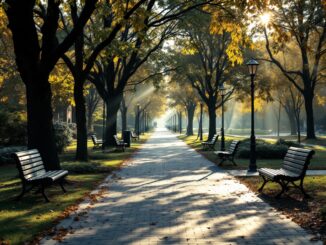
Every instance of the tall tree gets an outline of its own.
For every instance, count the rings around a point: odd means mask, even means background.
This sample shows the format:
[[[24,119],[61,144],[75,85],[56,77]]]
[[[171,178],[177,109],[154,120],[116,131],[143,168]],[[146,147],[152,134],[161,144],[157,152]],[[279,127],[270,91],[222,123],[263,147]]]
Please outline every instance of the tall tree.
[[[147,0],[140,0],[123,6],[122,1],[117,1],[113,3],[107,2],[102,3],[101,7],[96,13],[85,30],[76,39],[74,45],[73,55],[62,55],[62,57],[66,63],[74,77],[75,82],[74,87],[74,96],[76,107],[77,139],[77,143],[76,160],[87,161],[88,157],[87,146],[87,140],[86,109],[84,93],[84,85],[94,65],[97,58],[105,48],[112,44],[119,32],[123,28],[123,23],[131,18],[135,12],[141,10],[146,1]],[[70,2],[71,16],[72,25],[75,26],[78,22],[78,17],[80,13],[78,2],[75,0]],[[63,14],[61,14],[63,26],[64,26],[66,31],[69,31],[68,22]],[[103,31],[97,31],[100,27]]]
[[[315,132],[313,103],[315,96],[315,89],[317,85],[322,79],[321,73],[326,67],[320,67],[321,58],[325,56],[326,52],[326,8],[320,0],[307,1],[305,0],[277,0],[266,6],[271,15],[272,21],[268,26],[268,31],[265,26],[263,30],[266,43],[266,48],[269,57],[267,61],[271,62],[277,66],[285,76],[290,83],[303,95],[306,114],[307,134],[307,138],[312,139],[316,137]],[[295,67],[292,66],[288,63],[284,63],[282,59],[277,58],[276,54],[280,52],[287,52],[287,47],[289,42],[294,43],[296,49],[299,54],[295,58],[302,63]]]
[[[216,109],[221,106],[221,100],[218,94],[218,89],[222,84],[227,83],[233,87],[224,99],[229,99],[233,92],[239,75],[237,75],[237,67],[232,64],[231,55],[228,51],[228,49],[233,43],[231,33],[223,30],[217,34],[211,33],[209,17],[202,14],[198,14],[197,18],[187,19],[182,27],[186,39],[179,42],[184,55],[179,58],[180,62],[178,65],[182,68],[178,73],[182,75],[184,74],[190,83],[197,92],[207,107],[209,118],[209,139],[211,139],[216,132]]]
[[[96,87],[95,89],[94,85],[90,84],[87,89],[86,101],[87,115],[87,126],[88,132],[94,132],[94,124],[93,126],[94,120],[94,115],[96,111],[97,110],[101,99],[97,92]]]
[[[106,145],[115,145],[115,141],[113,136],[117,133],[117,114],[123,97],[123,93],[127,85],[131,78],[137,71],[141,67],[161,48],[165,40],[173,34],[173,24],[169,24],[160,31],[154,28],[154,30],[150,30],[149,27],[148,19],[144,19],[145,25],[140,31],[131,26],[127,25],[125,29],[120,36],[120,50],[129,47],[130,51],[127,50],[123,52],[119,51],[115,54],[111,53],[111,55],[103,58],[101,62],[98,62],[98,66],[91,79],[97,88],[99,93],[107,104],[107,120],[106,137],[105,139]],[[151,11],[152,6],[148,6],[147,11]],[[145,38],[146,34],[147,35],[153,39]]]
[[[184,108],[185,109],[187,117],[187,122],[186,135],[193,135],[193,122],[195,114],[196,107],[199,102],[198,94],[197,93],[194,88],[186,81],[182,84],[179,80],[177,84],[177,82],[173,82],[169,84],[169,88],[168,97],[171,101],[170,103],[170,107],[176,108],[174,107],[179,106],[179,108],[182,112]]]
[[[52,97],[51,89],[49,81],[49,75],[59,59],[73,44],[92,14],[97,4],[97,0],[86,0],[82,10],[77,20],[76,24],[67,35],[58,37],[60,28],[59,23],[60,8],[62,1],[49,0],[47,1],[23,0],[18,1],[14,0],[4,0],[4,7],[8,20],[8,26],[11,31],[18,70],[26,87],[27,108],[28,122],[28,148],[37,148],[40,152],[44,161],[46,169],[59,169],[60,166],[53,134],[51,97]],[[40,36],[37,30],[40,30]]]

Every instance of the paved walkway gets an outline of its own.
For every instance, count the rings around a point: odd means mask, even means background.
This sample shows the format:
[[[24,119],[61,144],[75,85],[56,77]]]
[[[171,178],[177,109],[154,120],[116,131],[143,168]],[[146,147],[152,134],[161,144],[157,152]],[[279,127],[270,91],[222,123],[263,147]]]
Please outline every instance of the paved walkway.
[[[92,205],[85,203],[80,206],[78,219],[73,215],[59,224],[58,228],[66,228],[70,231],[65,237],[62,244],[107,244],[111,245],[120,244],[281,244],[323,244],[319,242],[310,242],[311,236],[297,225],[276,211],[256,196],[231,176],[218,170],[213,164],[191,149],[169,132],[163,130],[156,131],[152,137],[127,165],[113,177],[108,178],[102,187],[108,190],[101,201]],[[42,244],[52,244],[57,243],[49,238],[43,240]]]

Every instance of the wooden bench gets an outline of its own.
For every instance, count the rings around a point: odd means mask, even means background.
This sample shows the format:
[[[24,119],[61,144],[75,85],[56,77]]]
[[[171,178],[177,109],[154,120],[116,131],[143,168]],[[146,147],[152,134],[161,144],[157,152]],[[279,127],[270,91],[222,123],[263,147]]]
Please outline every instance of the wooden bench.
[[[280,197],[283,193],[289,189],[290,182],[294,187],[299,188],[305,197],[310,197],[306,193],[303,188],[303,181],[309,164],[312,157],[315,152],[312,150],[304,149],[302,148],[290,147],[287,152],[284,158],[282,167],[279,169],[262,168],[258,169],[259,174],[262,178],[264,182],[258,190],[261,193],[266,183],[270,181],[278,183],[281,186],[282,190],[278,193],[276,197]],[[294,183],[294,181],[297,181],[300,180],[300,184],[299,186]]]
[[[39,151],[35,149],[13,153],[13,156],[16,162],[19,173],[19,177],[21,178],[22,184],[22,193],[16,198],[19,200],[23,197],[25,193],[29,191],[38,185],[40,187],[40,191],[47,202],[50,202],[46,195],[44,191],[45,187],[53,184],[58,183],[61,187],[64,193],[66,191],[63,185],[64,178],[68,175],[68,170],[60,170],[46,171],[41,157]],[[27,189],[27,187],[29,184],[31,188]]]
[[[118,135],[114,135],[114,140],[115,138],[117,148],[119,148],[123,150],[121,151],[125,151],[125,149],[128,144],[123,141],[124,140],[119,140],[117,136]]]
[[[227,151],[215,151],[214,154],[216,154],[221,160],[221,162],[217,165],[220,166],[224,163],[222,162],[224,162],[228,160],[232,162],[235,166],[237,165],[234,160],[235,155],[237,150],[240,143],[240,141],[234,140],[230,145],[229,150]]]
[[[139,140],[139,135],[138,135],[134,132],[132,130],[131,134],[131,138],[137,140]]]
[[[91,138],[94,145],[93,149],[102,147],[103,143],[103,140],[98,140],[95,134],[91,135]]]
[[[210,150],[208,149],[214,150],[214,147],[218,139],[219,135],[215,134],[210,141],[205,141],[201,143],[202,145],[202,149],[205,150]]]

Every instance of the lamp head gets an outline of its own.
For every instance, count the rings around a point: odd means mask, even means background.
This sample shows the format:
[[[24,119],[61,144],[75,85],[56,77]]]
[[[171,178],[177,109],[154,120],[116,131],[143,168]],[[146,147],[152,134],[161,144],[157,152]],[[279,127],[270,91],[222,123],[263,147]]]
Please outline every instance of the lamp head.
[[[251,76],[255,76],[258,68],[259,63],[258,62],[258,61],[252,58],[246,63],[246,64],[249,70],[249,73]]]
[[[222,96],[226,95],[226,88],[225,88],[223,83],[219,85],[218,88],[218,93]]]

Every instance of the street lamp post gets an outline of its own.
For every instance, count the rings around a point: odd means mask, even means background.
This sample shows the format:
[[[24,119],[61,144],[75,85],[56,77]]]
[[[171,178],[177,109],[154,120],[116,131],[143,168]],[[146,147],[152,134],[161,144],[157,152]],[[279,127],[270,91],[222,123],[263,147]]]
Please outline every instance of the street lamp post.
[[[199,130],[200,136],[199,134],[200,138],[200,141],[204,140],[203,139],[203,103],[200,103],[200,123],[199,128],[200,132]]]
[[[177,114],[174,114],[174,119],[175,123],[174,130],[175,134],[177,131]]]
[[[143,113],[142,128],[142,133],[144,134],[146,130],[146,110],[144,110]]]
[[[181,135],[182,131],[182,112],[180,109],[179,116],[179,132]]]
[[[257,70],[259,64],[256,60],[252,58],[246,64],[249,70],[249,72],[251,79],[251,128],[250,147],[250,162],[248,172],[255,172],[257,171],[256,158],[256,145],[255,130],[254,109],[254,95],[255,87],[254,80]]]
[[[225,151],[225,141],[224,124],[224,98],[226,94],[226,90],[223,84],[223,82],[219,87],[219,94],[221,95],[222,103],[222,112],[221,121],[222,119],[221,128],[221,151]]]
[[[137,104],[137,130],[136,128],[137,132],[138,137],[140,134],[140,106],[141,105]]]
[[[148,112],[146,112],[145,117],[145,132],[149,131],[148,130],[148,123],[149,125],[148,121],[149,119]]]

